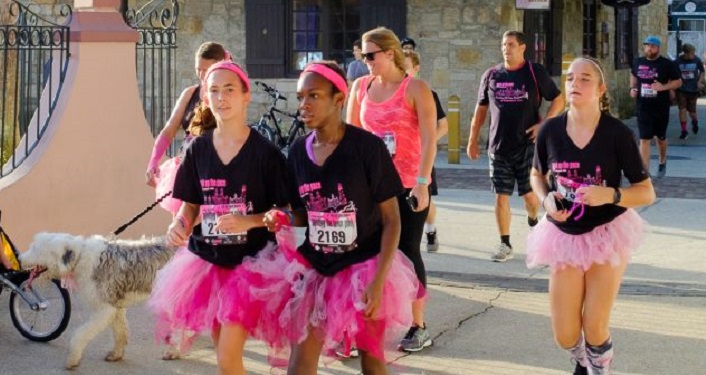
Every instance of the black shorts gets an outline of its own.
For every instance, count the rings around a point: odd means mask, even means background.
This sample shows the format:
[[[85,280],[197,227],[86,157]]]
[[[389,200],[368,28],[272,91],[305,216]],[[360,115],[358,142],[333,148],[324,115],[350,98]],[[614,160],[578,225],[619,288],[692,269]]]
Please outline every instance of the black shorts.
[[[676,96],[677,102],[679,109],[685,109],[689,112],[692,113],[696,111],[696,105],[699,94],[698,92],[690,92],[676,91]]]
[[[429,186],[430,191],[430,195],[434,196],[438,195],[438,187],[436,177],[435,169],[433,166],[431,173],[431,182]]]
[[[406,199],[412,189],[405,189],[404,193],[397,196],[399,205],[401,226],[400,240],[398,248],[413,264],[416,275],[421,284],[426,287],[427,283],[425,267],[422,259],[420,246],[424,231],[424,224],[428,214],[429,208],[419,212],[412,211]]]
[[[489,154],[489,160],[490,174],[492,191],[497,194],[508,195],[512,195],[516,183],[517,187],[518,195],[522,196],[532,191],[529,180],[534,152],[534,143],[509,155]]]
[[[640,140],[649,140],[655,137],[661,140],[666,139],[666,132],[669,120],[669,107],[648,109],[642,108],[638,105],[637,115],[639,134]]]

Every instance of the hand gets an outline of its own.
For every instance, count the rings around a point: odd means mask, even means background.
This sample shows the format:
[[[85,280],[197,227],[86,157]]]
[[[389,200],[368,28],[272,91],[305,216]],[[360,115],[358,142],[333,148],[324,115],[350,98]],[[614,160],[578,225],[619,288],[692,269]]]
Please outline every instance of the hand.
[[[467,148],[466,153],[467,151],[467,156],[472,160],[478,160],[480,156],[479,148],[477,142],[469,142]]]
[[[543,207],[548,215],[558,222],[565,222],[569,218],[570,214],[568,210],[562,207],[561,211],[558,209],[556,204],[556,200],[560,200],[564,198],[562,194],[557,192],[549,192],[546,198],[542,202]]]
[[[417,201],[417,207],[413,210],[416,212],[422,211],[428,207],[429,203],[429,189],[428,185],[424,184],[416,184],[412,190],[411,189],[410,195],[416,197]]]
[[[630,89],[630,94],[631,98],[637,98],[638,94],[638,90],[636,89]]]
[[[278,232],[282,226],[287,225],[293,225],[290,221],[289,215],[283,211],[278,209],[272,209],[265,214],[263,218],[263,222],[267,228],[271,232]]]
[[[529,138],[533,143],[535,140],[540,127],[540,124],[535,124],[526,130],[525,133],[529,135]]]
[[[668,90],[667,85],[659,82],[654,82],[651,86],[652,89],[656,91],[663,91]]]
[[[168,229],[166,236],[166,241],[167,245],[172,246],[176,246],[181,247],[186,245],[186,241],[189,235],[186,228],[182,218],[178,217],[173,220]]]
[[[247,216],[242,215],[238,214],[225,214],[218,217],[217,222],[215,229],[222,233],[226,234],[230,234],[241,233],[246,232],[252,227],[249,222]]]
[[[611,203],[613,202],[614,188],[593,185],[591,186],[581,187],[576,190],[576,194],[581,197],[581,201],[584,205],[591,206],[599,206]]]
[[[148,168],[145,174],[146,179],[146,183],[147,185],[152,187],[156,187],[157,181],[159,177],[159,167],[153,168],[148,167]]]
[[[384,286],[384,282],[380,280],[376,277],[368,286],[365,290],[363,298],[366,305],[364,313],[366,318],[370,319],[374,319],[378,317],[378,315],[382,299]]]

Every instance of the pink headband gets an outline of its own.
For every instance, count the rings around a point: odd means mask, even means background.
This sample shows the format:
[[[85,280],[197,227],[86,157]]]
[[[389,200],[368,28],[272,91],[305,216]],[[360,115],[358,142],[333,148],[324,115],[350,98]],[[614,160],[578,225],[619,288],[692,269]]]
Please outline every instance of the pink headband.
[[[204,78],[204,82],[206,81],[211,73],[217,70],[228,70],[236,74],[242,82],[248,91],[250,91],[250,83],[247,74],[236,64],[230,61],[225,60],[214,64],[208,70]]]
[[[322,76],[328,80],[340,91],[347,97],[348,91],[348,87],[345,79],[333,70],[324,64],[317,63],[313,63],[306,66],[306,67],[302,73],[310,72],[316,73]]]

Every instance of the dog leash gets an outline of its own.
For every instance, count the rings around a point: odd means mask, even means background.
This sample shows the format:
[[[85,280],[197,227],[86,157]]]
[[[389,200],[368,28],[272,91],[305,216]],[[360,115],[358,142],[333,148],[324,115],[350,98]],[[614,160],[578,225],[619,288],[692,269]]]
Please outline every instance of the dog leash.
[[[172,194],[172,191],[169,191],[156,200],[156,201],[149,205],[139,213],[132,218],[126,223],[116,229],[112,234],[116,236],[126,230],[129,226],[133,224],[159,204],[165,199]]]

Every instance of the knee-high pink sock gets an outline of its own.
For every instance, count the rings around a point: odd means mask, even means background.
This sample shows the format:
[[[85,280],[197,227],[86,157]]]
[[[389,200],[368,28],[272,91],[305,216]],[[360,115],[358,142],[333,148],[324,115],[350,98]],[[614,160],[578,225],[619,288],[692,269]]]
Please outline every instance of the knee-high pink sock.
[[[686,130],[687,132],[687,122],[685,121],[680,121],[681,130],[685,132]]]
[[[577,342],[574,346],[566,349],[574,360],[582,366],[584,367],[588,367],[588,363],[586,351],[585,341],[582,333]]]
[[[611,338],[608,338],[604,343],[598,346],[594,346],[586,343],[586,351],[588,363],[588,373],[591,375],[609,375],[612,373],[611,368],[613,357],[613,346]]]

